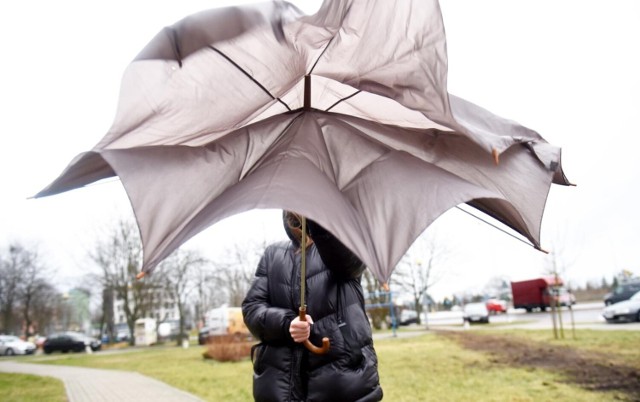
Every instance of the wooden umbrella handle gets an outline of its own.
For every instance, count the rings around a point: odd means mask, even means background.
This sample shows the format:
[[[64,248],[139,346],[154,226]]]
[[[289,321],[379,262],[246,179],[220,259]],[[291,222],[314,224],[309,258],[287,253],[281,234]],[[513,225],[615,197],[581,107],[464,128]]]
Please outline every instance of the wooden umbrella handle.
[[[330,340],[326,337],[322,337],[322,346],[318,347],[312,344],[308,339],[303,342],[304,346],[311,352],[315,354],[321,355],[327,353],[330,347]],[[302,306],[299,310],[299,317],[300,321],[307,321],[306,316],[306,307]]]

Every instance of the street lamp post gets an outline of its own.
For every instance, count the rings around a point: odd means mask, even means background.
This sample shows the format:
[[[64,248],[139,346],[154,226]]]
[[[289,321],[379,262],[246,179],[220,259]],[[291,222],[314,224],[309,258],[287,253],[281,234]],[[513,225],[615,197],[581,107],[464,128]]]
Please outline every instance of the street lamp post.
[[[421,300],[426,300],[426,309],[424,303],[422,303],[422,309],[424,312],[424,319],[425,329],[429,331],[429,323],[428,318],[429,308],[428,287],[429,273],[427,272],[425,276],[422,276],[422,260],[417,258],[416,262],[418,269],[419,275],[424,279],[424,283],[422,285],[424,289],[424,293]]]
[[[65,291],[62,295],[62,299],[63,319],[63,329],[64,331],[68,331],[69,323],[69,304],[68,306],[69,294]]]

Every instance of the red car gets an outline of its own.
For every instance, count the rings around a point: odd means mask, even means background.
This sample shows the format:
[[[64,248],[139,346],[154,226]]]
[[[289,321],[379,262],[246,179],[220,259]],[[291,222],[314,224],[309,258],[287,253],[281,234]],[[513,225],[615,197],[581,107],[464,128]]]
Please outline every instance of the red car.
[[[498,299],[490,299],[486,301],[486,306],[490,314],[493,314],[506,313],[507,309],[507,305],[506,301]]]

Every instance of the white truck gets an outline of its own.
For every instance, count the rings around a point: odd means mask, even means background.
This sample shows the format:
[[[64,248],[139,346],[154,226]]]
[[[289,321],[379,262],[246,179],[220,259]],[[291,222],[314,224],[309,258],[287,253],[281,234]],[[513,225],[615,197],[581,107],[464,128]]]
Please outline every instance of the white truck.
[[[240,307],[230,307],[223,305],[221,307],[209,310],[205,315],[204,326],[200,331],[199,336],[199,343],[202,344],[206,343],[207,339],[211,337],[230,335],[236,336],[240,338],[245,338],[251,336],[250,332],[244,323],[242,312]]]

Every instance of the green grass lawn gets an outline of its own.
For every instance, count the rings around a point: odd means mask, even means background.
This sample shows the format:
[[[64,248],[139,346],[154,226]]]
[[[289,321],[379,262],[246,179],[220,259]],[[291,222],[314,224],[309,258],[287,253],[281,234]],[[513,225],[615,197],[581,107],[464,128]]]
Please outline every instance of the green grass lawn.
[[[375,342],[379,358],[380,377],[386,400],[395,401],[600,401],[634,400],[633,396],[615,391],[594,391],[586,390],[566,379],[561,373],[536,367],[514,367],[499,363],[490,354],[464,348],[451,339],[430,332],[415,337],[382,339]],[[236,363],[220,363],[202,358],[203,347],[193,346],[188,349],[173,347],[150,348],[130,353],[114,354],[84,354],[54,355],[54,359],[36,356],[22,361],[135,371],[160,380],[209,401],[251,401],[251,367],[249,360]],[[597,331],[579,330],[577,339],[554,340],[551,331],[537,331],[488,329],[476,332],[522,339],[537,345],[557,344],[575,349],[607,354],[613,363],[625,364],[640,370],[640,350],[632,345],[640,345],[640,333],[629,331]],[[2,385],[0,392],[4,393],[6,386]]]
[[[391,340],[375,343],[380,359],[380,368],[381,380],[386,396],[393,401],[597,401],[614,401],[626,397],[617,393],[592,392],[570,384],[560,375],[550,371],[528,368],[514,368],[496,364],[493,358],[489,355],[460,348],[457,344],[443,337],[428,334],[421,337]],[[537,333],[533,336],[543,339],[545,334]],[[636,335],[636,342],[640,340],[640,336]],[[521,335],[526,337],[528,331]]]
[[[0,373],[0,400],[4,402],[62,402],[67,401],[66,393],[62,381],[49,377],[45,377],[21,374],[5,373]]]

